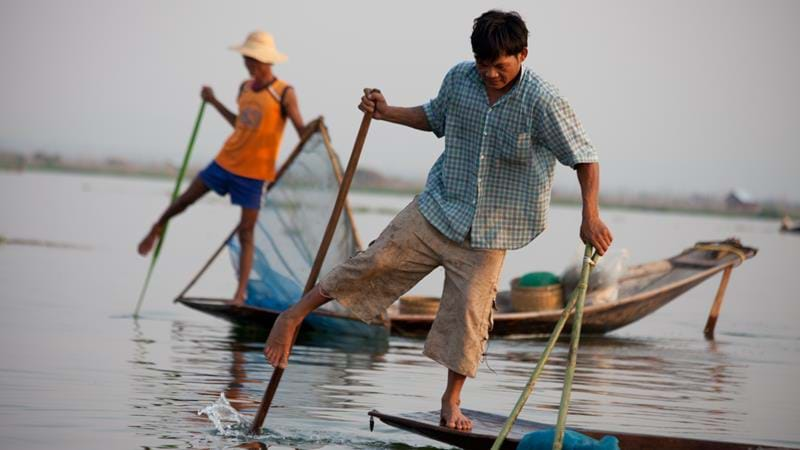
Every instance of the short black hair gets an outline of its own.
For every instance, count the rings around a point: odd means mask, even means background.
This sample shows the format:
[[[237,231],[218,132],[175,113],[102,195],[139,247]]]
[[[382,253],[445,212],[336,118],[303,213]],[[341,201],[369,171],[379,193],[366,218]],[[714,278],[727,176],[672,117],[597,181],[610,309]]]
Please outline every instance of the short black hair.
[[[471,42],[473,52],[476,59],[480,61],[493,61],[504,55],[517,55],[527,46],[528,30],[525,23],[520,15],[514,11],[507,12],[498,10],[489,10],[474,20]]]

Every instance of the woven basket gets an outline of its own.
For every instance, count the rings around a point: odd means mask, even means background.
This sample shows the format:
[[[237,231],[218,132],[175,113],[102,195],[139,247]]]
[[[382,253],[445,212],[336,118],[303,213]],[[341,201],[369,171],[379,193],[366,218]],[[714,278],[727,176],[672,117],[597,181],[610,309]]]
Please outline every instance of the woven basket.
[[[554,284],[546,286],[536,287],[525,287],[519,286],[519,282],[520,278],[514,278],[511,283],[511,305],[514,312],[525,312],[555,310],[563,308],[563,296],[561,284]]]
[[[436,315],[440,303],[440,299],[436,297],[414,296],[405,296],[400,298],[399,305],[399,310],[400,314],[417,315]]]

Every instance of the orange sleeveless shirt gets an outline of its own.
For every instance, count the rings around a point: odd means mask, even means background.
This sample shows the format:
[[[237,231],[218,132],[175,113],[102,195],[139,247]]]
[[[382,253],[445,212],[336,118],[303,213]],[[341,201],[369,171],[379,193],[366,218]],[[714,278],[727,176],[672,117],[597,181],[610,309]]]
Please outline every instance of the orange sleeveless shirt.
[[[246,81],[238,100],[239,112],[236,121],[234,131],[225,143],[215,160],[220,166],[232,173],[244,177],[269,181],[273,181],[275,177],[275,168],[286,120],[281,111],[280,99],[288,86],[285,82],[276,79],[270,86],[257,92],[252,89],[252,80]]]

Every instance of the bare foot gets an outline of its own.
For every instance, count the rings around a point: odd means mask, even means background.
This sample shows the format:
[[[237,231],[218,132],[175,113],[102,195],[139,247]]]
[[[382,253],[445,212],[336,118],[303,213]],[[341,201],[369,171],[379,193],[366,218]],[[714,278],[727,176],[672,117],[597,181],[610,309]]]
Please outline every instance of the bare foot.
[[[288,364],[288,358],[295,332],[303,319],[298,320],[290,316],[289,311],[285,311],[278,316],[273,325],[265,345],[264,352],[266,358],[270,365],[276,367],[285,368]]]
[[[243,307],[245,303],[245,299],[243,298],[233,298],[235,299],[228,300],[226,303],[231,306],[238,307]]]
[[[227,303],[232,306],[235,306],[240,307],[244,305],[246,300],[245,293],[243,292],[237,292],[232,300],[228,301]]]
[[[145,256],[149,253],[156,242],[161,233],[162,227],[158,226],[153,226],[148,234],[141,241],[138,246],[138,252],[141,256]]]
[[[460,409],[460,401],[453,401],[442,399],[442,405],[440,416],[440,425],[453,429],[464,431],[468,431],[472,429],[472,421],[463,414]]]

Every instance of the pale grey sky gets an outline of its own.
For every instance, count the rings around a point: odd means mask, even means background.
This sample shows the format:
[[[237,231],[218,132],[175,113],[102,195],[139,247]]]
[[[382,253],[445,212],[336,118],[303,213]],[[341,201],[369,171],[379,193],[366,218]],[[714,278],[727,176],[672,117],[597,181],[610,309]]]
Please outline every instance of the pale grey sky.
[[[226,48],[241,42],[251,29],[271,31],[290,61],[276,67],[276,73],[296,87],[305,119],[324,114],[339,154],[347,158],[362,114],[355,109],[362,87],[380,87],[393,105],[418,105],[435,95],[447,68],[471,57],[469,38],[472,19],[488,8],[515,9],[524,16],[531,32],[527,65],[557,86],[573,106],[600,153],[603,187],[615,190],[720,193],[739,186],[756,196],[800,200],[797,132],[800,113],[800,1],[560,1],[436,2],[432,1],[354,2],[69,1],[1,0],[0,5],[0,148],[25,151],[42,149],[70,156],[118,156],[144,161],[181,159],[198,106],[200,85],[209,84],[232,110],[239,83],[247,76],[240,57]],[[405,177],[422,179],[444,145],[432,135],[380,122],[372,124],[361,165]],[[209,110],[198,137],[194,163],[206,162],[214,156],[231,129],[219,115]],[[574,176],[567,170],[558,171],[557,186],[574,185]],[[282,154],[296,142],[295,132],[288,128]]]

